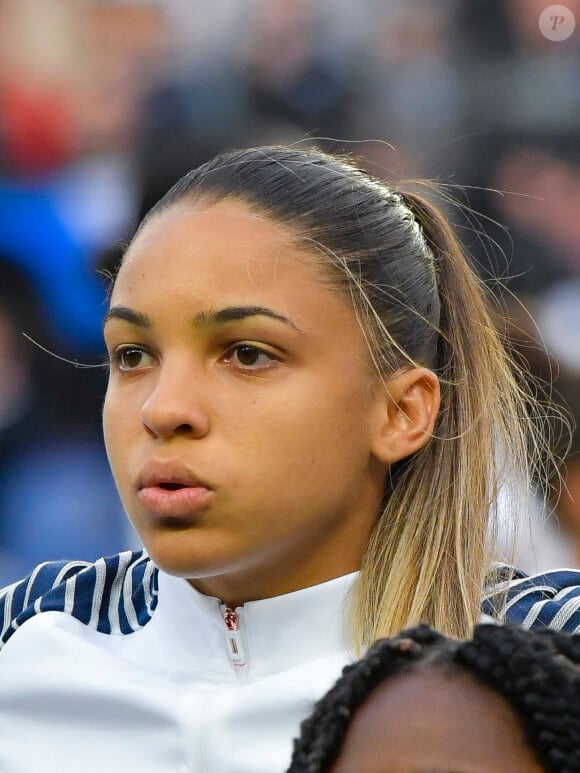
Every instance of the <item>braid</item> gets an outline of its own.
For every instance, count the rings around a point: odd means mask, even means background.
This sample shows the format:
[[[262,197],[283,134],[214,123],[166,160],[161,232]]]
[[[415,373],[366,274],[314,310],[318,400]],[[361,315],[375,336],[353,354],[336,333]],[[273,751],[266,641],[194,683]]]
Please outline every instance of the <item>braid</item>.
[[[450,640],[424,624],[404,631],[396,637],[378,640],[364,658],[344,668],[341,678],[316,705],[312,714],[301,724],[301,736],[294,744],[294,752],[288,773],[325,773],[338,757],[352,717],[376,686],[393,676],[412,671],[421,661],[465,671],[504,697],[520,718],[528,744],[549,773],[580,773],[580,669],[580,637],[549,630],[533,632],[509,626],[479,625],[475,627],[473,638],[467,641]]]
[[[381,639],[372,646],[363,659],[344,668],[341,677],[335,685],[316,705],[312,715],[301,724],[301,737],[295,744],[291,765],[287,773],[318,773],[326,770],[336,759],[353,715],[376,686],[391,676],[411,669],[413,663],[424,658],[426,649],[446,641],[442,635],[425,625],[401,633],[398,637]]]
[[[462,644],[457,650],[456,658],[484,683],[503,695],[521,717],[528,743],[549,771],[556,773],[580,772],[580,671],[576,667],[580,662],[580,637],[573,637],[547,630],[536,634],[516,628],[482,625],[475,628],[473,640]]]

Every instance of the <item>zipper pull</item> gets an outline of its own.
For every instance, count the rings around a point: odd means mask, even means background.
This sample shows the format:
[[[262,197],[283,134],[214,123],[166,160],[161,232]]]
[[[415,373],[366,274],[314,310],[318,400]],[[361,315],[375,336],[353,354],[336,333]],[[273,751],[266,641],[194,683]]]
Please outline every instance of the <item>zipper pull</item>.
[[[233,665],[237,667],[241,667],[245,665],[246,659],[241,633],[239,630],[239,619],[235,609],[230,606],[226,606],[224,613],[224,619],[226,627],[226,637],[228,649]]]

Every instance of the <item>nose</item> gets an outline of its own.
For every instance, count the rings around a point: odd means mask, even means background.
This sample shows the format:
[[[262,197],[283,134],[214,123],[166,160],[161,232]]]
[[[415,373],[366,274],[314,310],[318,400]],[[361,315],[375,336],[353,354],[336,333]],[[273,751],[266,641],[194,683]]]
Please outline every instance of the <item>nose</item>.
[[[202,394],[203,390],[201,374],[195,374],[182,363],[175,366],[164,365],[159,368],[157,380],[152,391],[143,404],[141,412],[141,421],[148,434],[154,437],[168,439],[174,436],[189,436],[200,439],[209,433],[210,423],[206,402]]]

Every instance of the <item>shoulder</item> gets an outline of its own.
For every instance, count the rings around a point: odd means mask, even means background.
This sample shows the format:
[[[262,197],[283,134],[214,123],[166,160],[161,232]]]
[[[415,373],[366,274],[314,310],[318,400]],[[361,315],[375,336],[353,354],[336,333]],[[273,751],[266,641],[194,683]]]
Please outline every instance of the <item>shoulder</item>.
[[[580,570],[562,569],[528,576],[517,572],[513,573],[510,579],[505,579],[496,583],[493,588],[488,588],[483,603],[483,612],[507,622],[516,624],[528,629],[551,628],[573,633],[580,632]]]
[[[147,554],[143,551],[126,551],[91,563],[79,561],[42,563],[26,578],[0,591],[0,648],[7,642],[17,629],[33,616],[49,611],[63,612],[104,634],[127,634],[139,629],[150,620],[157,603],[157,571]]]

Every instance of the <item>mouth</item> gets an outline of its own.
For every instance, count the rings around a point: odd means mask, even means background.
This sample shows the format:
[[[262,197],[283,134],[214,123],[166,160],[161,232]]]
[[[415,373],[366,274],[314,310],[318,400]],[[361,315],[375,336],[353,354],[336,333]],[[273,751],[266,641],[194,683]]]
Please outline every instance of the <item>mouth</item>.
[[[208,505],[214,494],[213,487],[204,481],[180,460],[162,460],[152,459],[145,464],[137,478],[137,496],[141,505],[146,511],[155,516],[181,518],[193,515]]]
[[[139,472],[136,482],[137,490],[154,487],[169,491],[174,491],[186,488],[198,488],[213,489],[212,485],[204,480],[199,476],[180,459],[170,459],[164,460],[153,458],[145,463]]]

